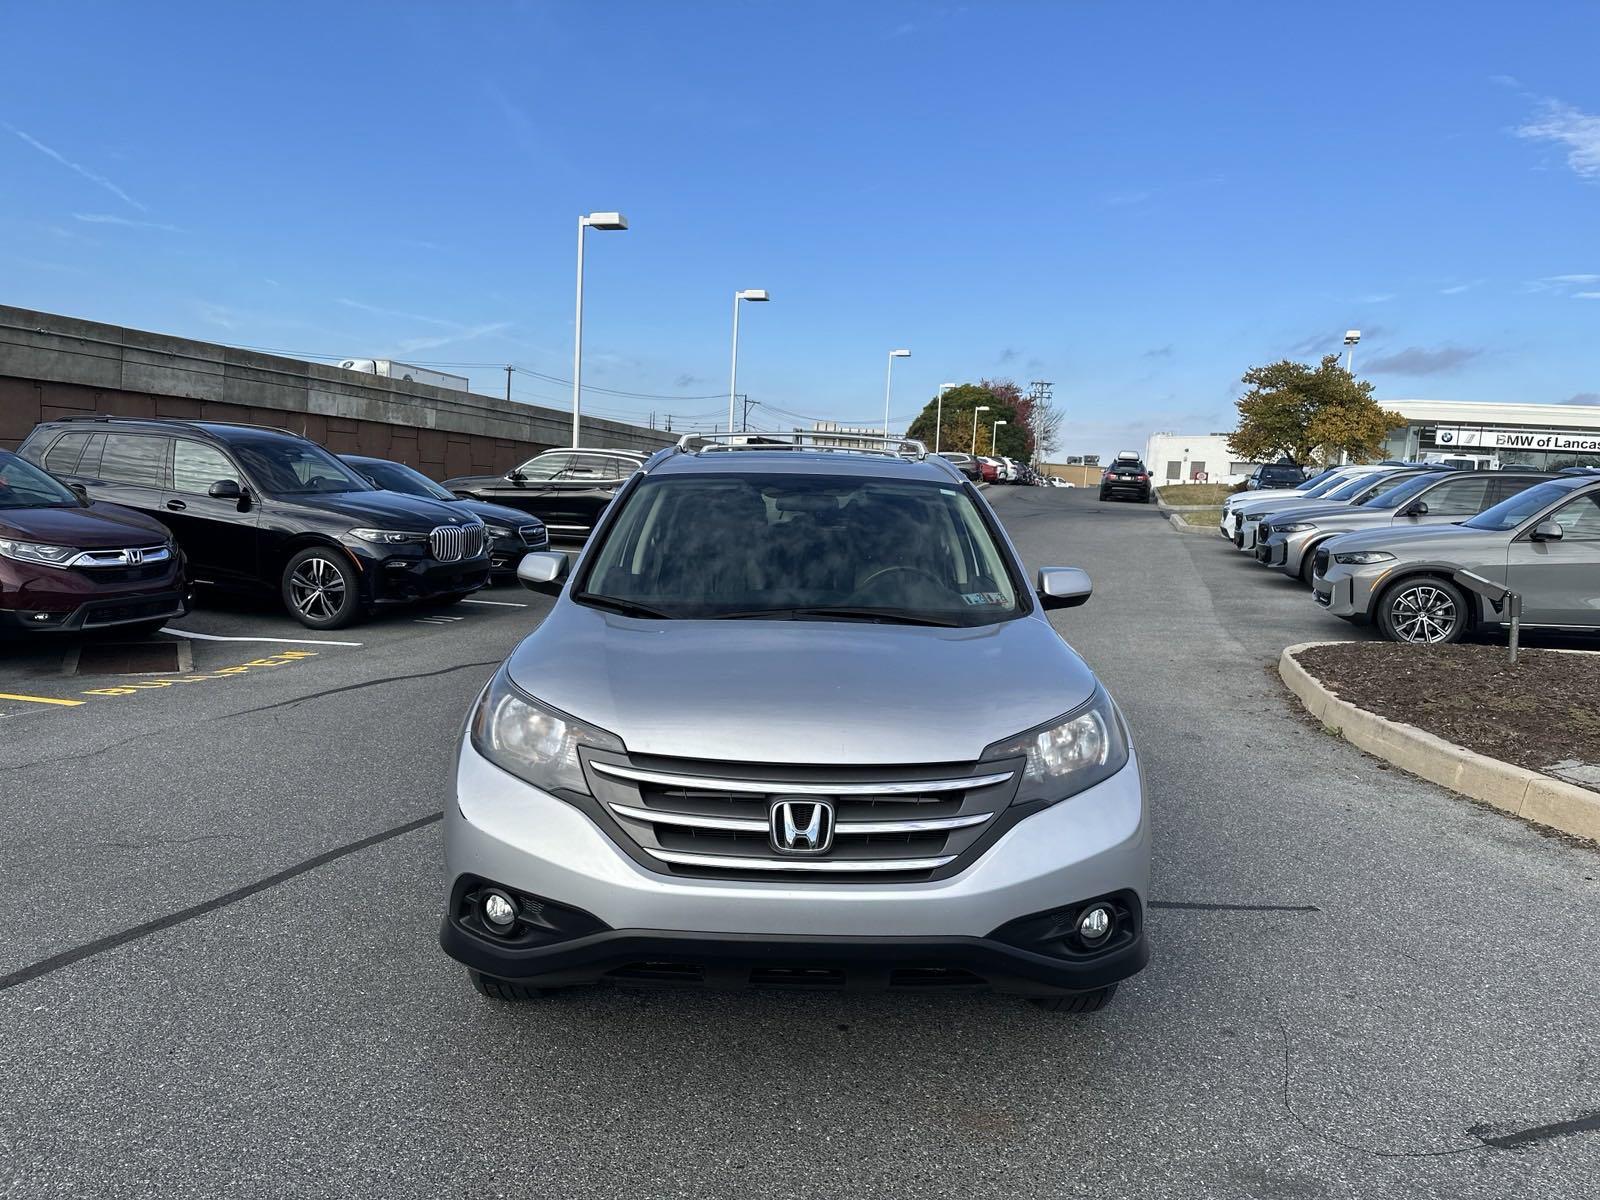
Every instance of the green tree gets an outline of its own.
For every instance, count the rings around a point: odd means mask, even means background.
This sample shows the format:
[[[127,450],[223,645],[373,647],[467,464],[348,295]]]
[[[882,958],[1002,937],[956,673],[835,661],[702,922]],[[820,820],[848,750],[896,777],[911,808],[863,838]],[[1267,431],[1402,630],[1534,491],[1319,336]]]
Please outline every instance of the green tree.
[[[1229,438],[1229,449],[1236,458],[1266,463],[1285,458],[1301,464],[1328,463],[1346,455],[1361,461],[1381,454],[1389,431],[1404,424],[1402,415],[1382,408],[1372,397],[1372,383],[1356,379],[1340,365],[1338,354],[1324,356],[1316,367],[1285,360],[1248,370],[1241,379],[1249,388],[1238,400],[1239,426]]]
[[[940,450],[1004,456],[1026,461],[1031,449],[1031,435],[1019,416],[1018,403],[1022,397],[1016,385],[1008,380],[984,380],[976,384],[962,384],[946,392],[943,399],[941,428],[937,440]],[[931,450],[936,443],[935,420],[940,407],[936,396],[908,427],[907,436],[925,442]],[[977,414],[977,450],[973,450],[974,412],[979,406],[988,406],[988,411]],[[998,451],[990,441],[996,419],[1008,422],[998,428]]]

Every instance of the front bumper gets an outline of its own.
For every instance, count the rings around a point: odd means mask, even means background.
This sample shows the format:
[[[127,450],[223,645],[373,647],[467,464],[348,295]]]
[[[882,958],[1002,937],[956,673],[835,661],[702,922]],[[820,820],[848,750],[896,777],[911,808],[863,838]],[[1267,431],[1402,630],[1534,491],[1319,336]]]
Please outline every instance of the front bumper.
[[[458,761],[455,798],[444,817],[446,864],[453,890],[466,876],[483,879],[580,910],[598,922],[601,931],[545,947],[511,948],[459,921],[452,903],[440,938],[447,952],[475,970],[498,978],[555,983],[600,979],[631,963],[666,957],[708,964],[706,983],[766,967],[812,966],[840,971],[847,980],[884,979],[895,968],[953,968],[977,976],[978,986],[1042,993],[1090,989],[1136,973],[1149,957],[1143,927],[1150,868],[1150,833],[1137,760],[1097,786],[1017,822],[965,870],[944,879],[899,883],[836,883],[781,879],[755,881],[679,876],[642,867],[579,809],[493,767],[464,742]],[[1086,959],[1036,953],[995,937],[1008,923],[1114,894],[1127,895],[1135,926],[1135,939]]]
[[[187,590],[175,589],[164,592],[101,596],[70,609],[0,608],[0,630],[31,633],[78,632],[113,628],[164,619],[174,619],[187,615],[192,604]]]
[[[369,601],[376,605],[407,603],[451,594],[478,590],[489,583],[491,558],[486,551],[474,558],[443,563],[430,557],[391,556],[378,561],[367,561],[364,574],[369,582]]]
[[[1313,597],[1316,603],[1332,615],[1360,621],[1370,617],[1372,605],[1377,592],[1391,569],[1384,564],[1353,568],[1330,562],[1327,575],[1314,575],[1312,583]]]

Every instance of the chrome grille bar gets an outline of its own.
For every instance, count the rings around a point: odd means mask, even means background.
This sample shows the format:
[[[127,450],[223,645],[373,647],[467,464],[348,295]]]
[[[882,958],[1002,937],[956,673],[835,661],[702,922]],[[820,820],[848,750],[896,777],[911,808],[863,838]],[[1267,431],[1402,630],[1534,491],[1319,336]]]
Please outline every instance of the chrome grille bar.
[[[432,556],[440,562],[454,562],[466,558],[473,558],[482,553],[485,531],[481,522],[469,525],[448,525],[435,527],[429,534],[429,545]]]
[[[651,808],[612,803],[608,806],[617,815],[631,819],[681,827],[764,834],[769,831],[769,821],[761,818],[742,818],[682,813]],[[834,826],[836,836],[941,832],[979,825],[992,818],[992,812],[933,818],[873,821],[840,821]]]
[[[954,779],[860,783],[801,783],[694,776],[647,770],[611,763],[595,761],[591,764],[597,772],[630,781],[686,790],[775,795],[863,796],[920,795],[973,790],[1006,782],[1014,776],[1012,771]]]
[[[659,860],[676,865],[709,868],[731,871],[781,871],[835,873],[877,873],[933,870],[953,862],[955,855],[920,858],[882,859],[766,858],[701,854],[645,847],[646,852]]]

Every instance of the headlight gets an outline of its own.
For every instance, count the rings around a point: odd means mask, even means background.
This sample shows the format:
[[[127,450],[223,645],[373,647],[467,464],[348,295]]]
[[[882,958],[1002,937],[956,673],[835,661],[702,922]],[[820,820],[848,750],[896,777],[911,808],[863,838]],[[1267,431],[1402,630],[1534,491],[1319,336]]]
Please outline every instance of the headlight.
[[[63,568],[80,553],[79,548],[0,539],[0,554],[13,560]]]
[[[357,528],[349,531],[351,536],[368,542],[380,544],[414,544],[426,542],[428,535],[424,533],[418,533],[406,531],[396,531],[368,528]]]
[[[987,749],[984,759],[1026,756],[1024,778],[1014,803],[1043,799],[1052,803],[1076,794],[1118,773],[1128,761],[1129,751],[1121,723],[1106,692],[1100,687],[1086,704],[1055,724],[1031,731]]]
[[[513,535],[513,530],[508,527],[491,524],[486,524],[485,528],[489,537],[496,539],[510,539]]]
[[[489,683],[469,723],[471,740],[478,752],[500,768],[548,792],[560,789],[588,793],[577,753],[579,745],[619,752],[626,749],[617,737],[559,714],[515,689],[503,667]]]
[[[1391,553],[1380,551],[1361,551],[1357,552],[1335,553],[1333,557],[1335,562],[1345,565],[1365,565],[1394,560],[1396,556]]]
[[[1308,531],[1316,528],[1314,523],[1307,522],[1273,525],[1273,533],[1291,533]]]

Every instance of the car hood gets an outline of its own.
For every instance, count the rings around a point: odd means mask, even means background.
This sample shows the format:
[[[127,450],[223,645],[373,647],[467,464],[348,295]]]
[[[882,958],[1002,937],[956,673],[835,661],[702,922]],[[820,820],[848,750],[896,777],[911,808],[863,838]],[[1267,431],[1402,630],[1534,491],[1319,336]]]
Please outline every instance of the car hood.
[[[1347,506],[1341,509],[1307,517],[1319,530],[1336,531],[1342,529],[1392,528],[1399,510]],[[1274,514],[1271,523],[1277,526],[1285,514]],[[1408,519],[1405,527],[1413,527]]]
[[[1263,511],[1269,511],[1275,506],[1283,506],[1286,500],[1291,503],[1318,503],[1320,498],[1305,498],[1303,494],[1290,490],[1276,492],[1263,490],[1241,494],[1226,501],[1224,507],[1236,513]]]
[[[510,507],[477,500],[460,500],[450,503],[450,507],[458,510],[472,513],[486,522],[509,526],[514,529],[525,525],[543,525],[539,519],[523,511]]]
[[[987,746],[1062,715],[1091,697],[1097,682],[1091,670],[1045,621],[1034,615],[977,628],[944,628],[814,621],[693,621],[634,619],[602,612],[564,599],[509,658],[510,677],[527,693],[566,713],[613,733],[634,753],[763,764],[898,765],[975,761]]]
[[[1389,525],[1342,534],[1325,544],[1328,548],[1343,552],[1380,549],[1395,553],[1413,551],[1426,556],[1449,552],[1448,547],[1453,544],[1465,544],[1473,538],[1509,540],[1511,534],[1465,528],[1457,524],[1434,524],[1403,527]]]
[[[345,492],[277,498],[277,503],[300,506],[322,513],[332,512],[348,518],[359,525],[413,532],[425,532],[439,525],[472,523],[474,516],[453,503],[436,501],[383,490]]]
[[[1347,502],[1327,501],[1314,501],[1300,504],[1286,504],[1281,507],[1268,506],[1257,510],[1252,510],[1249,515],[1273,522],[1302,519],[1325,514],[1343,512],[1352,508]]]
[[[171,538],[168,529],[158,521],[135,511],[111,504],[96,502],[87,507],[0,509],[0,536],[46,544],[71,546],[82,549],[104,549],[157,544]]]

